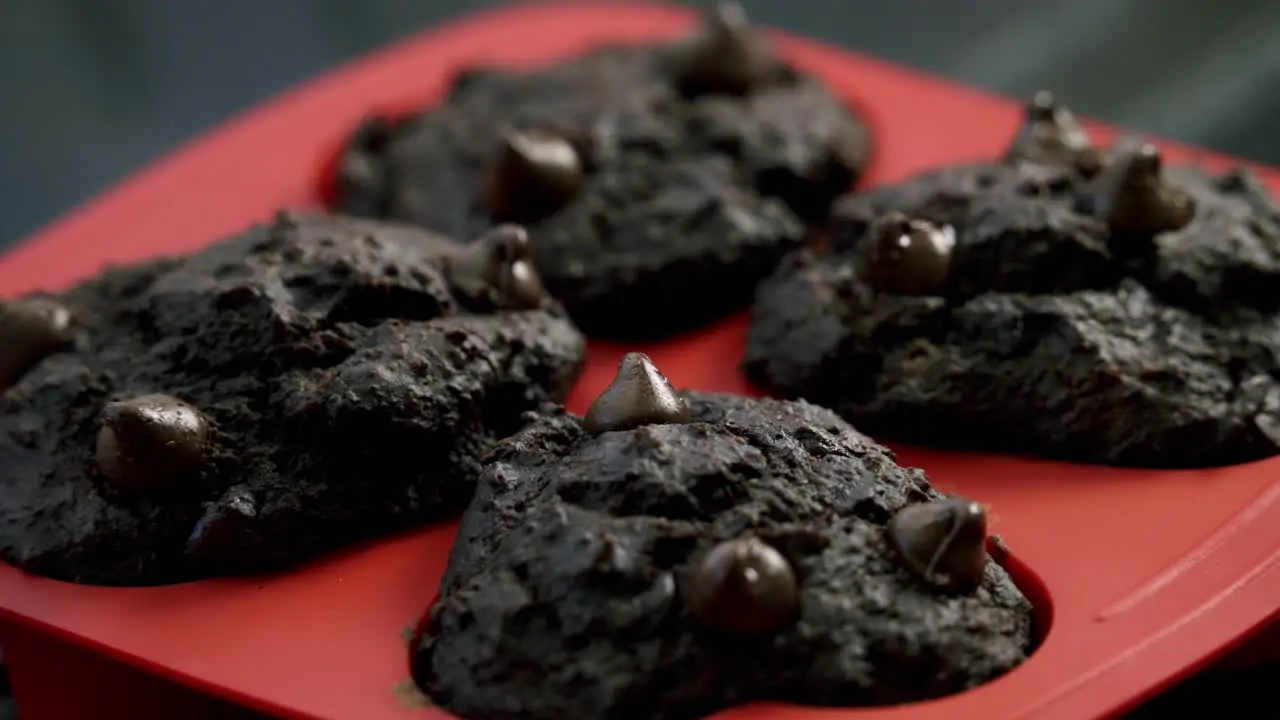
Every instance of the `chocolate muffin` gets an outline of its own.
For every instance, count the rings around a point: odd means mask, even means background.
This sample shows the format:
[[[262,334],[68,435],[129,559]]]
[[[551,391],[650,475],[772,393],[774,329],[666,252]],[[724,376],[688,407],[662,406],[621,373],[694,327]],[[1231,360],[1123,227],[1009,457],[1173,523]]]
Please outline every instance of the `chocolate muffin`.
[[[869,156],[866,125],[818,82],[771,55],[766,41],[750,27],[737,2],[712,2],[699,32],[675,44],[598,48],[565,63],[528,73],[474,66],[457,75],[442,106],[403,120],[375,119],[356,132],[339,165],[337,209],[350,214],[405,220],[457,237],[472,237],[495,223],[518,222],[529,226],[535,262],[549,288],[589,336],[651,340],[696,327],[748,305],[755,287],[786,253],[804,243],[806,224],[825,218],[832,200],[851,186]]]
[[[807,403],[675,391],[645,355],[626,355],[616,378],[583,418],[551,412],[497,447],[464,516],[437,602],[412,653],[414,680],[438,705],[464,718],[693,718],[754,699],[851,706],[898,703],[947,695],[987,681],[1023,661],[1033,644],[1030,606],[1002,568],[987,560],[985,510],[976,503],[937,494],[920,470],[899,467],[891,454],[830,412]]]
[[[0,557],[33,573],[85,584],[142,585],[278,569],[347,543],[456,514],[470,500],[481,457],[497,438],[519,429],[524,411],[562,397],[580,372],[585,342],[556,303],[545,295],[527,256],[527,235],[516,226],[500,226],[468,246],[414,228],[336,217],[282,216],[191,256],[112,269],[62,294],[5,301],[0,310]]]
[[[1193,167],[1165,169],[1155,147],[1132,139],[1098,151],[1066,109],[1044,92],[1028,103],[1026,124],[1002,160],[943,168],[839,201],[828,253],[798,252],[762,285],[754,310],[743,369],[753,380],[777,393],[823,404],[871,434],[931,446],[1035,454],[1083,462],[1158,467],[1200,467],[1241,462],[1277,454],[1280,434],[1280,213],[1254,176],[1242,169],[1214,177]]]

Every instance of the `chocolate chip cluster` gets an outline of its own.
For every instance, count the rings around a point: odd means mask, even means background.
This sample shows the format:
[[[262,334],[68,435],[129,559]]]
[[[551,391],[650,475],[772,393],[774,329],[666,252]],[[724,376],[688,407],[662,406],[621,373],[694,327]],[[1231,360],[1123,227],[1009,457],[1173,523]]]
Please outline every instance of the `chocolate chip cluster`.
[[[691,564],[685,579],[683,597],[693,617],[708,628],[729,634],[752,635],[773,632],[787,626],[797,615],[800,600],[799,579],[782,552],[755,536],[745,535],[714,546]],[[971,592],[981,583],[987,562],[987,515],[982,505],[964,498],[955,497],[905,506],[886,525],[887,540],[903,564],[922,581],[942,592]],[[582,420],[583,430],[592,435],[630,430],[647,425],[689,423],[690,413],[685,401],[647,355],[635,352],[624,355],[614,379],[595,400]]]
[[[1031,163],[1068,167],[1078,180],[1080,189],[1075,198],[1075,210],[1104,222],[1110,234],[1111,251],[1119,258],[1133,257],[1151,247],[1152,236],[1185,228],[1195,216],[1196,206],[1190,195],[1167,181],[1160,151],[1149,143],[1127,139],[1105,153],[1097,149],[1075,116],[1050,93],[1041,91],[1027,103],[1024,121],[1002,159],[1006,164]],[[863,244],[861,264],[863,278],[881,293],[903,295],[941,295],[948,279],[956,244],[955,229],[893,211],[879,218],[871,228],[870,242]]]
[[[489,166],[484,193],[484,205],[492,221],[531,224],[554,215],[571,202],[583,184],[584,176],[594,167],[596,154],[591,136],[556,128],[508,128],[500,135],[498,151]],[[690,97],[707,94],[745,95],[765,84],[777,73],[779,66],[765,41],[752,27],[741,5],[733,0],[716,0],[709,4],[699,31],[678,45],[670,57],[669,78],[683,95]]]

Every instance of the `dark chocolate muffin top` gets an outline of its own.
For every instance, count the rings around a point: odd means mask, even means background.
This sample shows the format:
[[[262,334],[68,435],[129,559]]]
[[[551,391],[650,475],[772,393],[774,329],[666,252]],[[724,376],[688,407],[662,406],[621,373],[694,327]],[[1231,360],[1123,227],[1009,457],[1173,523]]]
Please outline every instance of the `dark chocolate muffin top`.
[[[0,556],[33,573],[93,584],[148,584],[279,568],[344,543],[439,518],[461,510],[470,497],[480,458],[496,438],[519,428],[523,411],[563,396],[580,371],[585,343],[556,303],[544,295],[524,251],[528,241],[519,227],[503,226],[468,246],[410,228],[357,219],[284,216],[190,256],[113,269],[59,295],[0,303]]]
[[[823,403],[869,433],[927,445],[1036,454],[1084,462],[1161,467],[1191,467],[1235,463],[1277,454],[1280,438],[1280,214],[1255,177],[1240,169],[1215,177],[1194,168],[1164,169],[1155,147],[1129,140],[1100,153],[1059,127],[1069,146],[1047,144],[1043,127],[1035,134],[1039,95],[1028,108],[1028,123],[1003,161],[944,168],[839,201],[828,254],[799,251],[760,287],[743,367],[751,378],[777,393]]]
[[[535,262],[549,288],[588,335],[636,339],[660,337],[697,326],[747,305],[755,285],[804,240],[804,222],[825,218],[831,201],[850,186],[868,157],[866,127],[817,82],[771,56],[765,40],[749,26],[735,2],[717,2],[696,34],[671,45],[599,48],[566,63],[529,73],[474,67],[458,74],[443,105],[403,121],[373,120],[356,133],[340,163],[338,209],[350,214],[406,220],[457,237],[469,237],[500,221],[528,224]]]
[[[941,696],[983,683],[1020,663],[1032,647],[1030,606],[1001,567],[986,561],[984,510],[969,501],[941,498],[919,470],[899,467],[891,454],[828,411],[803,403],[672,391],[643,355],[625,358],[618,379],[584,421],[567,414],[550,414],[498,446],[462,523],[445,578],[414,654],[414,680],[439,706],[467,718],[692,718],[752,700],[769,699],[821,705],[889,704]]]

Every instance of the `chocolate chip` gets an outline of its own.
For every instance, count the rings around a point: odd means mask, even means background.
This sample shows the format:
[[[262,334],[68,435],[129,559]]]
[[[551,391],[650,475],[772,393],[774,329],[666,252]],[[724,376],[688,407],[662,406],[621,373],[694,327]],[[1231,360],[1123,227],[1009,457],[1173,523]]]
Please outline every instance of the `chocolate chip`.
[[[794,571],[784,556],[776,549],[757,538],[747,537],[721,543],[699,558],[690,569],[685,596],[688,608],[698,622],[719,631],[736,634],[758,634],[776,631],[794,621],[799,604],[799,589]]]
[[[446,273],[457,291],[471,300],[483,303],[491,307],[510,310],[535,309],[541,306],[547,295],[532,260],[527,231],[519,225],[503,224],[490,229],[446,261]]]
[[[682,93],[688,95],[712,93],[745,94],[767,81],[774,65],[768,46],[752,28],[742,5],[734,0],[712,0],[704,14],[701,30],[680,48],[676,57],[675,80]]]
[[[572,141],[558,134],[544,131],[509,131],[502,134],[501,143],[488,179],[486,198],[490,218],[497,222],[531,223],[545,218],[559,211],[576,195],[583,181],[584,169],[577,149]]]
[[[689,422],[690,417],[687,405],[653,363],[644,353],[633,352],[623,356],[614,380],[596,399],[587,411],[583,421],[583,429],[591,434],[630,429],[649,424],[675,424]]]
[[[1164,176],[1162,159],[1157,149],[1149,143],[1139,143],[1117,150],[1108,168],[1099,174],[1083,202],[1085,209],[1098,218],[1106,222],[1113,234],[1148,236],[1185,227],[1194,218],[1195,208],[1193,199],[1185,192],[1169,184]]]
[[[1014,189],[1016,194],[1020,196],[1034,198],[1049,194],[1045,185],[1039,178],[1030,177],[1019,180]]]
[[[1069,110],[1047,91],[1040,91],[1029,100],[1026,106],[1023,124],[1015,136],[1005,155],[1006,161],[1027,161],[1075,166],[1081,157],[1089,154],[1092,149],[1092,143],[1087,133]]]
[[[400,123],[387,118],[373,117],[367,119],[353,134],[348,146],[340,158],[338,172],[340,183],[340,191],[346,195],[345,202],[352,202],[352,196],[359,196],[363,203],[375,203],[374,197],[381,193],[386,173],[385,153],[394,138]],[[360,209],[375,213],[379,208],[371,204]]]
[[[1216,178],[1215,183],[1220,190],[1227,193],[1242,193],[1246,194],[1260,191],[1265,193],[1265,189],[1256,174],[1248,168],[1242,166],[1238,166],[1229,169]]]
[[[963,498],[950,498],[932,502],[906,506],[893,517],[887,527],[888,541],[909,568],[928,583],[947,590],[969,590],[981,583],[987,562],[986,544],[987,520],[985,511],[980,504]]]
[[[1247,203],[1254,212],[1270,218],[1280,217],[1280,207],[1257,174],[1245,167],[1239,167],[1229,170],[1217,179],[1216,184],[1223,192],[1239,196]]]
[[[954,230],[949,226],[939,226],[927,221],[909,218],[895,211],[884,216],[870,227],[871,238],[862,270],[865,281],[881,292],[902,295],[935,295],[942,293],[949,274],[956,240]]]
[[[1107,167],[1107,160],[1103,153],[1096,148],[1083,149],[1075,155],[1073,166],[1077,175],[1085,180],[1089,180],[1095,177]]]
[[[215,502],[207,505],[204,514],[196,524],[188,539],[186,550],[187,554],[203,563],[216,566],[224,563],[229,566],[243,559],[236,556],[246,551],[252,523],[257,515],[257,504],[252,494],[242,486],[234,486]]]
[[[20,300],[0,301],[0,390],[9,387],[45,358],[68,345],[72,338],[71,326],[72,318],[68,309],[53,300],[44,298],[30,298]]]
[[[617,151],[607,146],[616,140],[608,136],[608,128],[601,124],[597,126],[589,130],[583,130],[565,131],[564,135],[569,143],[574,147],[584,173],[591,173],[599,170],[608,156]]]
[[[450,82],[448,93],[449,99],[456,100],[471,90],[481,85],[485,82],[500,77],[504,74],[500,68],[488,65],[469,65],[457,69]]]
[[[285,233],[295,231],[300,228],[302,220],[302,216],[295,211],[286,209],[278,210],[272,222],[272,232]]]
[[[197,409],[175,398],[166,395],[152,394],[107,404],[102,413],[102,425],[96,441],[96,460],[102,475],[117,486],[132,490],[159,490],[167,488],[196,473],[202,463],[209,430],[206,420]]]

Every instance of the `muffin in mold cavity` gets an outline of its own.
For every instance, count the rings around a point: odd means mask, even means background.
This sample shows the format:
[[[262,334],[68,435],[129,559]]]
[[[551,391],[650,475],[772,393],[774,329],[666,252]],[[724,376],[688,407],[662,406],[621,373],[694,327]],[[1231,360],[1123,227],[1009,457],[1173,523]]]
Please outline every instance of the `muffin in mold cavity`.
[[[1246,169],[1213,176],[1195,168],[1166,168],[1156,147],[1130,138],[1105,149],[1095,148],[1068,110],[1044,92],[1028,103],[1026,122],[1001,160],[944,167],[837,202],[828,252],[798,251],[761,285],[754,305],[743,369],[752,380],[775,394],[822,404],[872,435],[932,447],[1029,454],[1096,464],[1183,468],[1231,464],[1273,456],[1280,450],[1280,215],[1272,198]]]
[[[738,2],[709,2],[701,27],[680,41],[640,46],[601,47],[551,67],[525,72],[486,67],[463,69],[442,105],[403,120],[373,119],[356,132],[338,163],[336,208],[345,213],[409,221],[455,237],[472,237],[495,223],[516,222],[529,226],[534,261],[550,291],[588,335],[633,340],[660,338],[695,328],[747,306],[757,283],[771,272],[783,255],[805,243],[807,227],[825,221],[832,201],[854,183],[869,158],[869,132],[860,118],[816,81],[774,56],[765,37],[750,26]]]
[[[526,233],[516,226],[497,226],[468,246],[407,226],[351,218],[285,215],[195,254],[111,269],[60,294],[8,301],[0,309],[0,503],[0,557],[31,572],[73,582],[114,585],[147,585],[281,569],[347,543],[455,515],[470,499],[481,458],[498,438],[519,429],[526,411],[563,397],[580,372],[586,343],[557,303],[546,295],[528,258]]]
[[[1004,570],[986,556],[986,508],[937,493],[920,470],[899,467],[892,454],[828,411],[803,402],[674,391],[646,356],[631,353],[622,360],[617,377],[584,418],[549,411],[494,450],[463,520],[440,591],[412,651],[413,677],[435,704],[463,718],[694,718],[742,703],[765,699],[827,706],[900,704],[955,693],[997,677],[1025,660],[1033,645],[1031,606]]]

